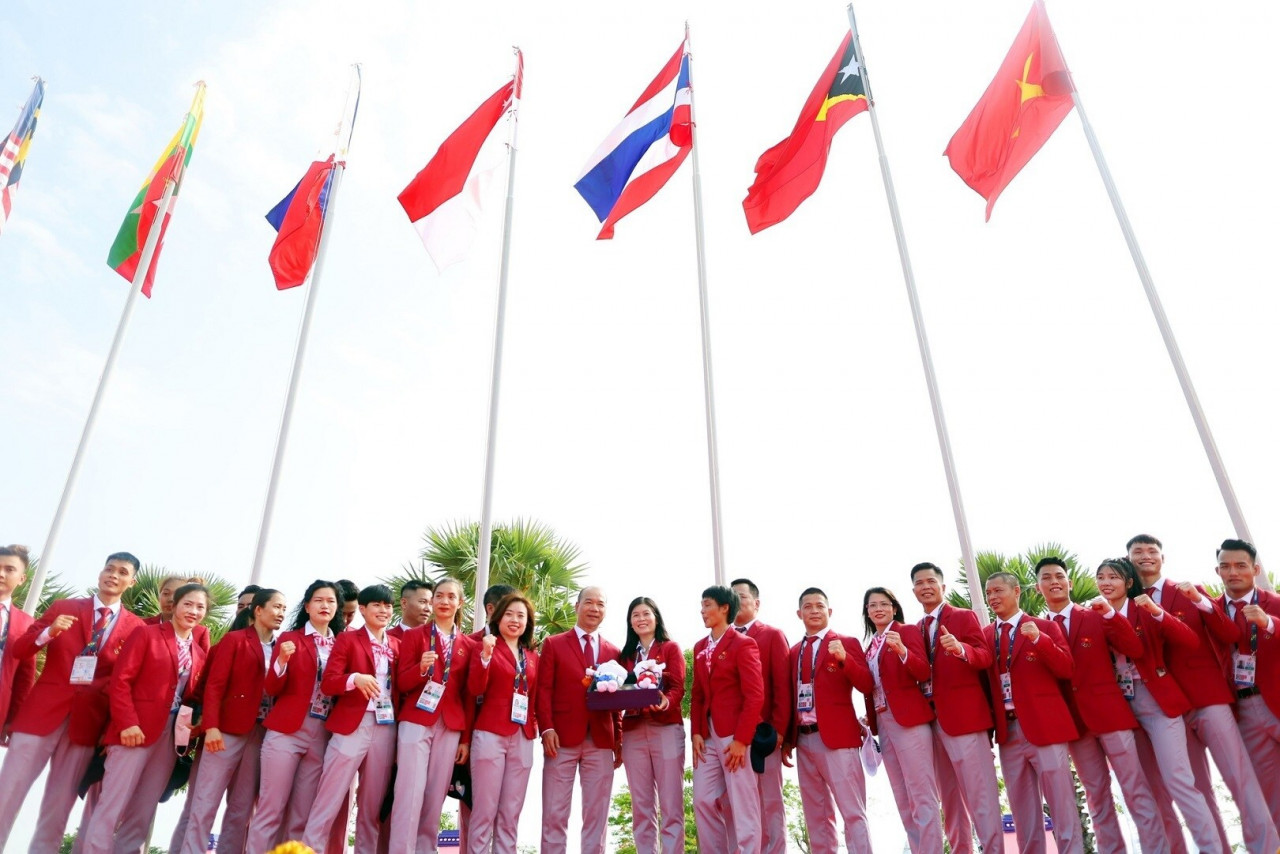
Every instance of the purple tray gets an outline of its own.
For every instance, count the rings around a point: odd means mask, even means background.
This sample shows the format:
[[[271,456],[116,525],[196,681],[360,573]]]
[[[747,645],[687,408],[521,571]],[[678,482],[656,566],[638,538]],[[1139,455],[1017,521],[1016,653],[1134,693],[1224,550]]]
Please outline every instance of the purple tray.
[[[642,709],[661,704],[662,700],[662,691],[657,688],[641,688],[627,687],[611,693],[594,691],[589,691],[587,695],[587,706],[590,711],[607,710],[611,711],[633,709]]]

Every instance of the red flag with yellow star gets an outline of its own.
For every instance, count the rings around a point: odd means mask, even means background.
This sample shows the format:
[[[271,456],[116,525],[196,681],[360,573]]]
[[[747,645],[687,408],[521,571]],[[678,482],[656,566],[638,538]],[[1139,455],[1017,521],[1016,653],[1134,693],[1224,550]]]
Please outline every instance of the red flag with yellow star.
[[[1051,28],[1042,0],[1037,0],[998,72],[978,103],[952,138],[944,152],[955,172],[987,201],[986,217],[989,221],[995,201],[1003,190],[1049,138],[1072,108],[1073,83]]]

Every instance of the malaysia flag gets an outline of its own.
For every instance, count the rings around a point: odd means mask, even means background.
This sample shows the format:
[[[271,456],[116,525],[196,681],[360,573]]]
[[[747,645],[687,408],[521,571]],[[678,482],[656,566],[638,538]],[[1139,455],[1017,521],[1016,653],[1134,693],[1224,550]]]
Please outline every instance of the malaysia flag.
[[[302,180],[265,217],[278,233],[269,255],[269,262],[279,291],[302,285],[306,280],[317,257],[336,167],[334,155],[325,160],[313,162]]]
[[[603,224],[597,239],[611,239],[618,221],[652,198],[676,171],[693,148],[688,43],[686,39],[618,125],[593,154],[574,186]]]
[[[444,141],[428,163],[399,195],[398,199],[439,271],[464,258],[476,236],[488,189],[498,165],[481,157],[481,151],[504,115],[517,108],[522,91],[523,56],[517,51],[517,72],[513,79],[498,89]]]

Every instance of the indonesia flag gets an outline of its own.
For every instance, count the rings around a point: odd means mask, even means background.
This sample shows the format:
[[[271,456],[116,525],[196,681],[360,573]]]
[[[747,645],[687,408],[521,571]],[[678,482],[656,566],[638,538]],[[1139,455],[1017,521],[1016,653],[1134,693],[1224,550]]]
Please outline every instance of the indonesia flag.
[[[611,239],[618,221],[652,198],[676,171],[692,149],[691,94],[687,38],[618,125],[593,154],[575,186],[603,224],[597,239]]]
[[[502,86],[448,137],[428,163],[397,197],[439,271],[464,258],[476,236],[485,192],[494,171],[494,164],[477,164],[480,153],[499,121],[509,111],[517,108],[522,89],[523,57],[518,53],[517,72],[513,80]]]

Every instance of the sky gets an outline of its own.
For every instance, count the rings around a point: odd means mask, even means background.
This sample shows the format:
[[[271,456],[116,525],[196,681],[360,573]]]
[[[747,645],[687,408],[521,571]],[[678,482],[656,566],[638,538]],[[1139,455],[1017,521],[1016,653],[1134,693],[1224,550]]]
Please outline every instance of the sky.
[[[316,576],[372,582],[417,557],[426,527],[479,518],[500,226],[494,217],[469,260],[438,274],[395,198],[449,132],[512,73],[514,44],[526,54],[493,507],[495,519],[538,518],[581,548],[588,577],[611,597],[605,635],[622,640],[627,601],[652,595],[682,645],[699,638],[698,594],[713,581],[690,165],[607,241],[572,185],[586,161],[691,28],[727,574],[761,586],[762,618],[797,636],[793,601],[811,583],[829,591],[836,630],[860,635],[860,595],[872,583],[894,587],[915,619],[906,571],[922,559],[958,568],[960,552],[868,117],[853,118],[836,138],[822,186],[789,220],[752,238],[740,208],[757,156],[785,136],[848,23],[838,3],[557,4],[384,2],[360,10],[333,2],[124,2],[63,13],[35,0],[11,0],[0,13],[0,126],[16,115],[38,73],[49,88],[13,214],[0,241],[0,300],[6,320],[0,371],[0,539],[42,549],[129,286],[104,261],[136,189],[184,114],[197,79],[208,83],[206,122],[159,261],[154,299],[137,306],[65,523],[53,571],[88,587],[108,553],[127,548],[152,565],[248,582],[305,291],[276,292],[265,260],[274,235],[262,216],[297,182],[338,119],[350,62],[363,62],[362,106],[338,200],[263,577],[295,598]],[[1029,10],[1026,0],[959,3],[860,3],[860,35],[898,197],[975,549],[1012,554],[1055,540],[1094,566],[1142,530],[1163,538],[1169,577],[1211,582],[1216,544],[1234,533],[1076,115],[1070,115],[983,220],[984,202],[952,173],[940,152],[988,84]],[[1277,169],[1264,89],[1280,11],[1264,5],[1078,1],[1047,6],[1264,561],[1279,519],[1273,429],[1280,407],[1270,335],[1280,316],[1272,259]]]

